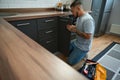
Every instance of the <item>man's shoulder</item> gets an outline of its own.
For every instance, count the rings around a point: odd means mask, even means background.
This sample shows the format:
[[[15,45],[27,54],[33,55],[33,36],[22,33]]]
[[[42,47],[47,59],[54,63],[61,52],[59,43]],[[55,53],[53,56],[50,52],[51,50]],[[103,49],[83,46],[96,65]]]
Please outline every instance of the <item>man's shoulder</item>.
[[[84,14],[84,16],[80,17],[79,16],[77,20],[79,21],[79,20],[83,23],[90,21],[90,22],[94,22],[94,20],[92,16],[88,13]]]
[[[93,20],[93,17],[88,13],[87,12],[83,18],[85,20]]]
[[[94,24],[94,20],[93,17],[89,14],[87,13],[82,19],[83,23],[86,22],[93,22]]]

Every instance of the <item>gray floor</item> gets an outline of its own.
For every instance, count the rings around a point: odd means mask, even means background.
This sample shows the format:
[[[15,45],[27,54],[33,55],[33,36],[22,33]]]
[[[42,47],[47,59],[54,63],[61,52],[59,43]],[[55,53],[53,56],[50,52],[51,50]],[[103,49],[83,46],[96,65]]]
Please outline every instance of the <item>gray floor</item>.
[[[120,45],[118,44],[117,44],[113,46],[103,57],[98,60],[98,62],[102,65],[108,70],[110,70],[107,72],[111,72],[113,77],[112,78],[111,80],[120,80]],[[108,80],[110,80],[109,78]]]

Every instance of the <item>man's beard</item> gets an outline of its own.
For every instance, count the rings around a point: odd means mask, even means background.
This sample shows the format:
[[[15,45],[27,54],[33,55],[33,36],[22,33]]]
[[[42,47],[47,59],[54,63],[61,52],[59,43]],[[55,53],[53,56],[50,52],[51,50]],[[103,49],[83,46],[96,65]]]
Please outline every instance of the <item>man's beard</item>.
[[[76,18],[80,17],[78,16],[78,12],[76,12]]]

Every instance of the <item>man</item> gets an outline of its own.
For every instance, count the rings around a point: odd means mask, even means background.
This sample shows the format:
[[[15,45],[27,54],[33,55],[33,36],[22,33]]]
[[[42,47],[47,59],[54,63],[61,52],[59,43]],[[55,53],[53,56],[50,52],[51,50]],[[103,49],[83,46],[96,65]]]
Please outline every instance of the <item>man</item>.
[[[86,13],[82,7],[82,2],[81,4],[80,0],[76,0],[71,4],[70,8],[71,6],[71,11],[74,16],[77,17],[76,26],[72,25],[67,25],[67,29],[71,32],[77,33],[76,34],[76,40],[71,43],[70,48],[70,54],[68,58],[68,62],[70,65],[74,65],[81,61],[86,55],[91,48],[92,44],[92,41],[94,33],[95,24],[93,18],[87,13]]]

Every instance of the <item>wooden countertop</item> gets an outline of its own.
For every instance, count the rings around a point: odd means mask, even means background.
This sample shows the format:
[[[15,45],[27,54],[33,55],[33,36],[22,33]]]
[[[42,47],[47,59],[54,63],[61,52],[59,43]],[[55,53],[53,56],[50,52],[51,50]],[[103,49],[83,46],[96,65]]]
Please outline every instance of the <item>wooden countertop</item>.
[[[48,12],[37,12],[23,13],[7,13],[7,15],[8,15],[10,16],[5,16],[1,17],[8,21],[20,20],[31,19],[41,18],[46,17],[60,16],[64,16],[62,15],[66,16],[64,15],[69,15],[72,13],[70,12],[55,11],[50,11]],[[3,14],[6,14],[6,13],[3,12]]]
[[[7,21],[2,18],[0,18],[0,80],[89,80],[84,77],[84,76],[80,74],[75,70],[64,62],[48,51],[34,41],[18,30],[13,26],[7,22]]]

